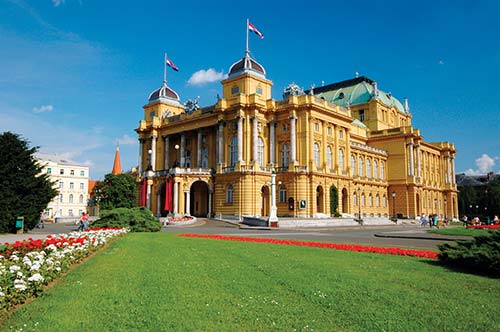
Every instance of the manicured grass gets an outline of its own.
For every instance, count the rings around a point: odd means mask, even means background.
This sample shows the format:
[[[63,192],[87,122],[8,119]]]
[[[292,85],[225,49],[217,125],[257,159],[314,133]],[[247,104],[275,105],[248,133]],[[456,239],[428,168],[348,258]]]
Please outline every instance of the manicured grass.
[[[488,229],[474,229],[470,228],[468,229],[464,227],[448,227],[450,228],[445,228],[435,229],[429,230],[430,233],[434,233],[444,235],[469,236],[473,237],[471,236],[487,235],[488,233]]]
[[[112,244],[104,251],[80,265],[39,298],[19,310],[0,326],[1,331],[72,331],[423,331],[499,331],[500,293],[500,280],[450,271],[437,265],[435,261],[418,258],[340,251],[328,249],[175,237],[166,233],[143,234],[129,234]]]

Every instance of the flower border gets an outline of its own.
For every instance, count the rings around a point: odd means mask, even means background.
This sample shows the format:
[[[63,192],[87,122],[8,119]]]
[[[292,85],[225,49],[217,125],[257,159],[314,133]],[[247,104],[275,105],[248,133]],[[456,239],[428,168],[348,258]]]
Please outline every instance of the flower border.
[[[290,240],[284,240],[268,238],[262,238],[215,235],[210,235],[185,233],[183,234],[178,234],[175,236],[191,238],[201,238],[218,240],[247,242],[262,243],[266,243],[284,245],[301,246],[323,248],[348,251],[395,255],[425,258],[436,260],[438,256],[438,252],[421,250],[407,249],[392,247],[378,247],[361,245],[347,244],[339,244],[323,242],[314,242]]]

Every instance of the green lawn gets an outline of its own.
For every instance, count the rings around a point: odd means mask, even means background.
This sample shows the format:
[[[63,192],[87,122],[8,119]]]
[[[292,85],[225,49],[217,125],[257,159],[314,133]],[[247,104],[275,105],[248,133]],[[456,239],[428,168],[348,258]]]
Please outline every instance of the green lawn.
[[[500,331],[500,280],[450,271],[420,258],[339,251],[326,249],[174,237],[168,233],[145,234],[128,234],[69,273],[41,297],[20,309],[0,326],[1,331],[82,331],[393,331]]]
[[[464,227],[450,227],[448,228],[433,229],[428,232],[444,235],[466,236],[471,236],[487,235],[489,231],[488,229],[468,229]]]

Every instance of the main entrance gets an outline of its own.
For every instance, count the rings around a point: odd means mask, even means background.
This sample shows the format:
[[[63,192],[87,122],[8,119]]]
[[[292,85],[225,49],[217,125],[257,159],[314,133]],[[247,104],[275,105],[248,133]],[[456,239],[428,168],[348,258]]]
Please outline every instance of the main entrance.
[[[208,199],[209,195],[208,184],[203,181],[196,181],[191,185],[190,192],[190,214],[196,217],[206,217],[209,211],[208,206]]]

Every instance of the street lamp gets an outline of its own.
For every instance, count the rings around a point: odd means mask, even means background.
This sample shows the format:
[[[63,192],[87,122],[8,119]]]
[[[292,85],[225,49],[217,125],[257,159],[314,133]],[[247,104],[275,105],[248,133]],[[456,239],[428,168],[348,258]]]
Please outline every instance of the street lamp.
[[[361,189],[359,188],[357,189],[358,197],[358,221],[361,225],[363,223],[363,219],[361,217]]]
[[[174,167],[178,167],[179,165],[179,148],[180,148],[179,144],[175,144],[174,149],[175,147],[176,153],[176,159]]]
[[[152,162],[151,164],[152,159],[151,161],[152,155],[152,150],[150,149],[149,148],[148,153],[149,158],[147,170],[148,171],[152,170]]]
[[[394,191],[392,192],[393,204],[393,221],[397,221],[397,219],[395,209],[395,204],[396,192]]]

